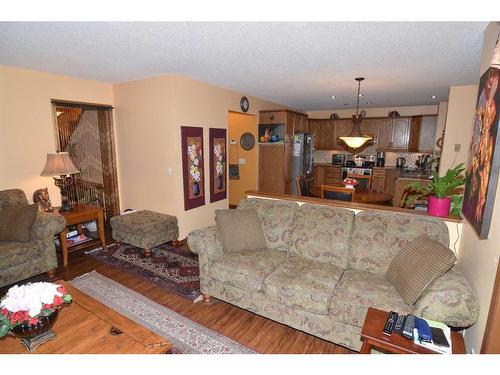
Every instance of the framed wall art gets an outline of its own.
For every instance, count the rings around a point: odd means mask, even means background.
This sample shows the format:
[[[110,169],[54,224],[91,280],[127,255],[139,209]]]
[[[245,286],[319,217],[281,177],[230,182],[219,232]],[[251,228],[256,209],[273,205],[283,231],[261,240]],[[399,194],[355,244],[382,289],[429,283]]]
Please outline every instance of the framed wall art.
[[[203,147],[203,127],[195,127],[181,126],[181,133],[182,157],[184,190],[184,207],[186,211],[204,205],[205,203],[204,178]]]
[[[481,77],[474,120],[473,138],[470,145],[466,182],[464,193],[462,211],[464,216],[469,222],[481,240],[488,238],[495,198],[500,166],[500,138],[498,132],[499,125],[500,99],[499,81],[500,77],[500,70],[491,68]]]
[[[209,131],[210,165],[210,203],[225,199],[227,196],[227,150],[226,143],[227,139],[226,134],[226,129],[222,129],[210,128]]]

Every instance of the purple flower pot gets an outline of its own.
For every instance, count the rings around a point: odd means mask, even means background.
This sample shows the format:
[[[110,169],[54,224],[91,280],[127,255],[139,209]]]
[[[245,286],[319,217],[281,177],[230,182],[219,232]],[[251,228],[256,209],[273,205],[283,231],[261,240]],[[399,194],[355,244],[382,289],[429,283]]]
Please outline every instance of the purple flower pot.
[[[448,217],[450,212],[451,200],[449,197],[442,198],[438,198],[434,196],[429,196],[428,207],[427,211],[429,215],[440,217]]]

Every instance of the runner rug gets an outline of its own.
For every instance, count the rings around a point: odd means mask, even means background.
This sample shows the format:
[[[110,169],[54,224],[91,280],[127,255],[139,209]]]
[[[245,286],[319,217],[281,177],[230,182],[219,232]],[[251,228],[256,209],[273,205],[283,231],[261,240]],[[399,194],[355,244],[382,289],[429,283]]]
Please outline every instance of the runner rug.
[[[100,248],[86,253],[106,263],[114,266],[145,279],[166,290],[180,295],[194,301],[200,300],[201,293],[200,288],[198,259],[196,254],[164,244],[162,244],[152,249],[152,256],[146,258],[143,254],[143,249],[138,248],[128,244],[122,243],[118,250],[114,245],[109,245],[105,251]]]
[[[172,353],[185,354],[256,354],[252,350],[226,337],[196,323],[126,287],[96,272],[96,270],[73,279],[70,283],[74,286],[90,296],[137,323],[170,341],[174,348]]]

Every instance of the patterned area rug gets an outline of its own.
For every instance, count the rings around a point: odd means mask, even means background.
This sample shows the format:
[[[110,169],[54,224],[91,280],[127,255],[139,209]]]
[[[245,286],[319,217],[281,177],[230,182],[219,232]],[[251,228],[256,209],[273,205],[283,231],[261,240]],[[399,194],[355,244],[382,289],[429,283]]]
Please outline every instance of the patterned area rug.
[[[137,275],[155,284],[168,291],[176,293],[193,301],[198,299],[201,295],[199,281],[199,271],[197,254],[192,253],[188,253],[166,244],[160,245],[152,249],[153,255],[150,257],[144,257],[142,249],[123,243],[118,250],[114,245],[109,245],[105,251],[100,248],[87,253],[102,261]]]
[[[204,327],[120,284],[96,272],[95,270],[74,279],[70,283],[77,288],[97,300],[137,323],[147,328],[171,342],[174,348],[173,353],[184,354],[256,354],[252,350],[226,337]]]

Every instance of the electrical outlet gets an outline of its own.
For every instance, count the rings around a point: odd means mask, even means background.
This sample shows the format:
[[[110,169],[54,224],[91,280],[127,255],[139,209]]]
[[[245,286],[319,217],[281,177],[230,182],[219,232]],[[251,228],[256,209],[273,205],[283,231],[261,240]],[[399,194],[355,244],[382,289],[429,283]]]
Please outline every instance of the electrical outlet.
[[[245,165],[246,163],[246,159],[244,158],[240,158],[239,160],[239,164],[241,165]]]
[[[461,148],[461,144],[455,144],[454,147],[454,151],[456,152],[460,152]]]
[[[172,169],[173,168],[169,167],[167,169],[167,176],[172,176],[173,172],[172,173]]]
[[[231,139],[230,141],[230,145],[237,145],[237,140],[235,139]]]

